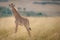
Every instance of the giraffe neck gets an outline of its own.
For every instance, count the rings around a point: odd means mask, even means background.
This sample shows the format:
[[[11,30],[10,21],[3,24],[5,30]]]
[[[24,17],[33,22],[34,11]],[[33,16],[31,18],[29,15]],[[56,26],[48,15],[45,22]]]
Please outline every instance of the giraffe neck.
[[[20,15],[14,7],[12,7],[13,15],[14,13],[15,18],[20,18],[21,16]]]

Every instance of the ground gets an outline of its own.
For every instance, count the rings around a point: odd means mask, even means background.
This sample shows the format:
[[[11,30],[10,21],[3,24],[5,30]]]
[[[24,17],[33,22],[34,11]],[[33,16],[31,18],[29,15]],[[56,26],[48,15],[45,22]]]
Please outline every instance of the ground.
[[[14,17],[3,17],[5,18],[0,18],[0,40],[60,40],[60,30],[59,32],[60,28],[60,17],[26,17],[28,18],[30,23],[30,27],[32,28],[31,33],[31,38],[29,37],[25,27],[24,26],[20,26],[19,24],[18,31],[17,33],[13,33],[15,32],[15,25],[14,21],[15,21]]]

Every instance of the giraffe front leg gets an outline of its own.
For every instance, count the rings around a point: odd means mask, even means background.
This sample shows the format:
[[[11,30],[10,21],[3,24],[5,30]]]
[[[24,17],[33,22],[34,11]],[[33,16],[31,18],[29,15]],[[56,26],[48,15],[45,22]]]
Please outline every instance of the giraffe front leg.
[[[18,23],[19,22],[15,21],[16,28],[15,29],[15,34],[17,32],[18,28]]]

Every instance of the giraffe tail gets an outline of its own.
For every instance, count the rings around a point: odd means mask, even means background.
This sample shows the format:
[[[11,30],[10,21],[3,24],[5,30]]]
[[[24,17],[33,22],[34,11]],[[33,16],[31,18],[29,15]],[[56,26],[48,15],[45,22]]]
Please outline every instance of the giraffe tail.
[[[31,30],[31,28],[28,29]]]

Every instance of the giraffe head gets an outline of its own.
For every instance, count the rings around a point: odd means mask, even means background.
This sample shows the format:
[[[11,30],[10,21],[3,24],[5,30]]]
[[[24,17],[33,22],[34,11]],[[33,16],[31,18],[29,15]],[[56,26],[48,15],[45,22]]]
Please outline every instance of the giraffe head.
[[[13,7],[16,6],[12,3],[8,5],[11,7]]]

